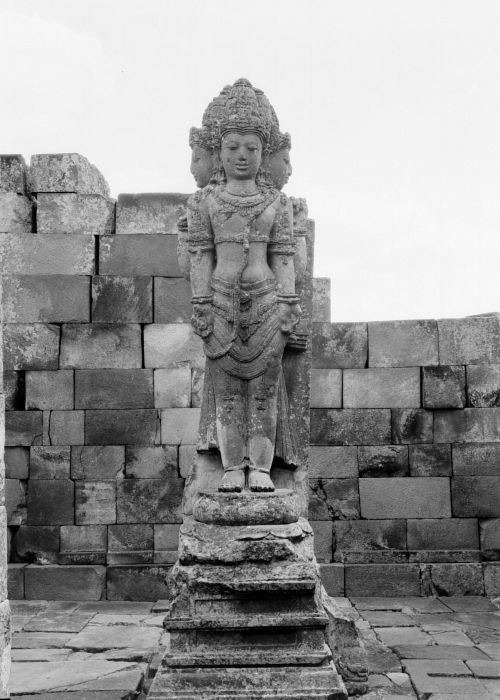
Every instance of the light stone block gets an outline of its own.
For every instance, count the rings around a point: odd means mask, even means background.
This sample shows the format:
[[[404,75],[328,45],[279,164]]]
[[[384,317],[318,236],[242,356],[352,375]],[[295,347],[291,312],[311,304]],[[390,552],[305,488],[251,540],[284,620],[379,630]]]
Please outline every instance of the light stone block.
[[[158,234],[129,234],[125,236],[108,236],[99,238],[99,270],[101,275],[135,276],[151,275],[172,278],[182,278],[177,259],[177,236]]]
[[[116,484],[112,481],[87,482],[81,481],[75,481],[75,521],[76,525],[111,524],[116,522]]]
[[[115,204],[113,200],[98,194],[89,195],[70,193],[40,193],[37,197],[37,234],[81,234],[104,235],[114,233]]]
[[[189,324],[152,324],[144,327],[144,358],[146,367],[161,368],[172,367],[181,363],[190,362],[191,367],[203,367],[205,363],[202,340],[194,332]]]
[[[198,437],[198,431],[200,415],[200,409],[196,408],[166,408],[161,411],[161,441],[166,444],[175,445],[196,444]]]
[[[154,370],[154,379],[155,407],[162,408],[189,408],[191,404],[191,368],[187,364],[183,366],[164,369],[158,369]]]
[[[438,321],[439,331],[439,364],[467,364],[500,363],[500,314],[493,314],[489,316],[480,316],[457,319],[444,319]]]
[[[0,192],[14,192],[23,195],[26,191],[26,164],[23,156],[19,154],[0,154]]]
[[[456,444],[452,446],[453,473],[458,476],[500,476],[500,443],[471,443],[469,444]]]
[[[55,410],[48,413],[48,418],[46,436],[44,434],[44,444],[55,445],[84,445],[84,411],[63,411]]]
[[[313,280],[312,318],[313,322],[329,323],[331,319],[331,282],[330,278],[315,278]]]
[[[317,368],[363,368],[367,365],[368,347],[367,323],[312,323],[312,367]]]
[[[98,194],[109,197],[109,187],[100,171],[84,157],[77,153],[55,153],[53,154],[36,154],[31,156],[29,175],[29,186],[31,191],[35,193],[53,192],[58,193],[70,192],[84,194]]]
[[[310,398],[310,406],[313,408],[342,408],[342,370],[334,369],[311,369]]]
[[[26,408],[30,410],[32,409],[51,410],[70,410],[74,408],[74,382],[72,370],[60,370],[56,371],[27,371],[25,376],[26,386]]]
[[[365,478],[359,480],[359,485],[362,517],[369,519],[404,518],[442,518],[451,517],[451,507],[449,479],[444,477],[434,477],[418,478],[409,477],[405,478]]]
[[[343,388],[343,404],[345,408],[405,408],[420,407],[420,369],[416,367],[406,368],[382,368],[360,369],[344,369]]]
[[[368,324],[369,354],[369,367],[404,367],[430,365],[438,364],[438,333],[437,322],[433,320],[405,320],[403,321],[394,321],[372,322]]]
[[[59,344],[60,330],[59,326],[46,324],[4,324],[4,369],[9,370],[57,370],[59,358]]]
[[[310,478],[356,478],[358,475],[357,450],[356,446],[335,446],[311,445],[311,452],[309,474]]]
[[[466,443],[471,442],[500,442],[500,408],[467,408],[462,411],[444,410],[434,412],[434,438],[436,442]]]
[[[30,198],[23,195],[11,192],[0,192],[0,233],[27,233],[32,231],[32,204]]]
[[[142,367],[141,329],[139,325],[133,324],[65,324],[62,328],[62,334],[60,368],[96,369],[111,368],[125,369]]]
[[[177,224],[179,217],[185,213],[188,194],[155,193],[151,194],[119,194],[116,209],[116,234],[136,234],[141,233],[164,234],[177,234]]]
[[[468,405],[475,407],[500,407],[500,364],[481,364],[467,366],[467,383]]]
[[[44,236],[29,234],[0,234],[0,257],[5,261],[6,269],[10,275],[91,275],[94,271],[94,257],[95,251],[94,237],[90,235],[78,235],[68,236],[64,234],[54,234],[50,236]]]

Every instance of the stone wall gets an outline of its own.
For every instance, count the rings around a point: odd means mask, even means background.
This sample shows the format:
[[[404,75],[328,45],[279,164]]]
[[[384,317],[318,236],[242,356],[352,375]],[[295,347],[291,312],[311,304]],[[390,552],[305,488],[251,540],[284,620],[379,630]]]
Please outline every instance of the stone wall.
[[[115,204],[100,173],[79,155],[35,155],[28,170],[19,157],[1,157],[0,229],[5,259],[4,291],[6,418],[6,459],[10,556],[9,589],[11,598],[150,599],[166,597],[163,576],[175,559],[183,483],[194,452],[204,361],[200,340],[190,330],[190,288],[177,269],[175,224],[188,195],[120,195]],[[500,319],[497,315],[439,321],[403,321],[363,324],[330,323],[328,280],[315,280],[312,384],[310,510],[325,585],[332,594],[371,594],[486,593],[499,595],[500,505]]]

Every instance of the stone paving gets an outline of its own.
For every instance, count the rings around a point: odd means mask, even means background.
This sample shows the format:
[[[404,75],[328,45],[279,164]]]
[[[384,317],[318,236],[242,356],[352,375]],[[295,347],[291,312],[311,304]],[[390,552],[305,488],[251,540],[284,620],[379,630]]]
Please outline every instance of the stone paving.
[[[13,634],[11,696],[18,699],[65,700],[138,700],[145,695],[168,641],[168,635],[161,629],[166,603],[105,601],[96,602],[36,601],[11,601],[13,617]],[[336,602],[356,620],[368,652],[370,689],[364,700],[492,700],[500,697],[500,600],[468,596],[433,598],[408,597],[390,598],[375,597],[335,598]]]

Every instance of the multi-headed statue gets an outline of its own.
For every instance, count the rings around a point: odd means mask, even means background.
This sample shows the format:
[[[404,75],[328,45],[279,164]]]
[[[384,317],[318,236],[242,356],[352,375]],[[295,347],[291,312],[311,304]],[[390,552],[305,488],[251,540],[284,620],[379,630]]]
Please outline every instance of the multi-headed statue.
[[[287,396],[282,367],[282,355],[288,339],[299,320],[300,312],[295,286],[296,239],[294,235],[292,202],[280,191],[291,171],[289,160],[289,136],[280,134],[277,118],[265,95],[242,78],[214,99],[204,114],[202,129],[191,129],[190,142],[193,152],[191,170],[201,188],[188,201],[187,229],[184,233],[180,252],[181,266],[189,267],[192,292],[192,326],[203,340],[206,359],[205,381],[200,424],[200,442],[203,449],[217,448],[220,452],[224,472],[219,491],[242,491],[248,474],[248,488],[252,491],[274,491],[270,473],[274,457],[281,457],[286,464],[296,464],[295,446],[289,423]]]

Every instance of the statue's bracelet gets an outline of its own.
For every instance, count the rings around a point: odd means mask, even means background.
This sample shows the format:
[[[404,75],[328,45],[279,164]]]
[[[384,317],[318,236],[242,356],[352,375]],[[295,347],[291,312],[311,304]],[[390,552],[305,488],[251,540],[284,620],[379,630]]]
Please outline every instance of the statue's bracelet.
[[[213,299],[213,295],[200,295],[198,296],[194,296],[191,298],[191,302],[194,306],[196,304],[199,305],[208,304],[212,303]]]
[[[277,298],[278,303],[284,303],[290,305],[295,305],[299,303],[300,299],[298,295],[294,294],[287,295],[285,294],[279,294],[278,293]]]

